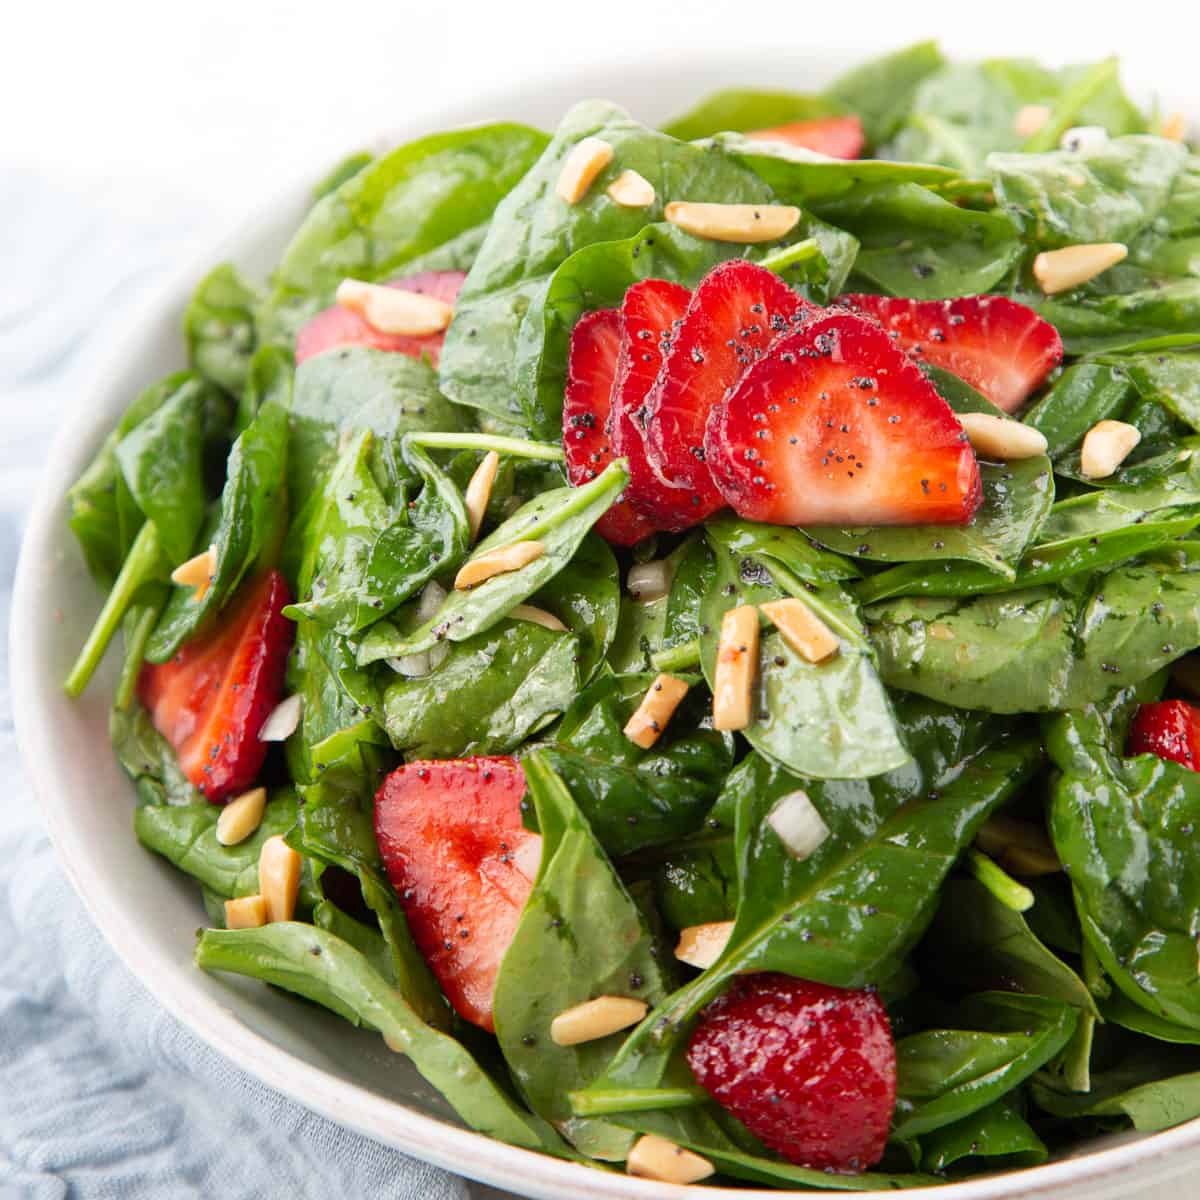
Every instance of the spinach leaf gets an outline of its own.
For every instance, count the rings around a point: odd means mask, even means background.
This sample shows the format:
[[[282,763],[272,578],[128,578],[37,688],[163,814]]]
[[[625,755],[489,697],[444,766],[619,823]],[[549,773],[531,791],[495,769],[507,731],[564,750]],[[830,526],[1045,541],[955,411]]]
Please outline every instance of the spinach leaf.
[[[816,216],[854,235],[862,245],[854,265],[855,274],[873,285],[871,289],[920,300],[978,294],[994,289],[1020,259],[1024,247],[1010,218],[1000,211],[978,211],[959,207],[916,183],[865,184],[844,195],[809,202]]]
[[[248,364],[246,382],[239,399],[234,426],[235,436],[248,428],[260,410],[269,404],[291,410],[295,369],[291,353],[274,345],[264,345],[256,351]]]
[[[860,116],[869,145],[879,145],[891,137],[904,119],[923,80],[944,66],[945,61],[935,41],[924,41],[866,62],[844,74],[826,89],[823,96],[839,103]]]
[[[920,1139],[921,1163],[925,1169],[941,1173],[957,1163],[980,1158],[988,1159],[987,1167],[1000,1168],[1034,1166],[1045,1162],[1049,1156],[1049,1150],[1007,1096],[960,1120],[941,1127]]]
[[[678,931],[689,926],[732,919],[736,911],[738,890],[732,829],[718,828],[709,832],[707,817],[705,831],[672,847],[664,861],[656,867],[651,877],[657,906],[668,926]]]
[[[783,569],[805,584],[828,584],[860,578],[862,573],[853,562],[839,554],[825,551],[807,531],[780,526],[740,520],[731,516],[718,516],[706,522],[706,531],[733,555],[753,554]]]
[[[1102,363],[1121,370],[1142,400],[1160,404],[1176,417],[1194,430],[1200,430],[1200,352],[1167,351],[1148,352],[1101,359]]]
[[[260,293],[243,278],[232,264],[226,263],[214,269],[197,286],[184,315],[184,330],[188,345],[190,366],[198,375],[235,396],[240,396],[246,382],[250,361],[256,346],[255,310],[261,301]]]
[[[1076,363],[1067,368],[1043,398],[1023,416],[1024,423],[1038,430],[1047,438],[1049,457],[1056,460],[1079,446],[1087,432],[1100,420],[1116,418],[1125,411],[1133,390],[1127,374],[1119,366],[1098,362]]]
[[[173,748],[158,731],[146,710],[139,703],[125,708],[114,708],[110,716],[109,734],[117,759],[133,781],[140,805],[173,805],[190,806],[205,803],[203,796],[191,783],[180,768]]]
[[[1156,1040],[1178,1045],[1200,1045],[1200,1029],[1191,1029],[1168,1020],[1151,1012],[1130,1000],[1122,992],[1113,990],[1102,1002],[1101,1011],[1104,1020],[1109,1023]]]
[[[1112,981],[1128,998],[1153,1014],[1192,1029],[1200,1029],[1200,975],[1196,960],[1196,942],[1200,932],[1200,864],[1194,848],[1194,826],[1200,819],[1200,779],[1193,772],[1152,755],[1123,758],[1102,712],[1090,705],[1046,723],[1047,751],[1062,774],[1053,787],[1050,810],[1051,835],[1072,883],[1084,936]]]
[[[383,692],[384,720],[392,745],[410,759],[459,757],[471,754],[509,753],[568,708],[579,690],[579,643],[575,637],[527,621],[502,619],[464,640],[455,640],[444,660],[427,675],[412,678],[396,677]]]
[[[317,310],[331,303],[338,284],[347,276],[371,280],[385,279],[406,265],[417,270],[417,260],[467,234],[488,221],[501,198],[518,182],[546,145],[545,135],[524,125],[494,124],[432,135],[401,146],[354,174],[318,200],[284,252],[274,278],[274,287],[262,313],[263,339],[290,343],[298,326]]]
[[[967,599],[908,597],[884,601],[864,608],[863,615],[879,657],[881,677],[888,686],[913,691],[947,703],[998,713],[1069,710],[1102,699],[1117,688],[1148,678],[1166,664],[1200,644],[1200,575],[1186,554],[1168,553],[1169,546],[1133,563],[1090,578]]]
[[[951,879],[944,888],[939,909],[923,948],[923,961],[931,966],[942,980],[950,980],[971,990],[982,988],[1013,989],[1062,1001],[1096,1015],[1096,1004],[1082,978],[1039,940],[1022,914],[1004,905],[975,879]]]
[[[964,560],[981,564],[991,574],[1008,581],[1015,579],[1017,562],[1044,520],[1054,500],[1053,476],[1048,458],[1042,455],[1004,463],[980,462],[984,502],[968,526],[927,525],[908,527],[873,527],[853,529],[811,528],[808,534],[830,549],[874,561],[895,562]],[[935,385],[957,414],[977,412],[996,414],[998,409],[973,389],[949,373],[935,369],[930,372]]]
[[[1038,996],[990,992],[971,997],[961,1006],[959,1027],[927,1030],[897,1041],[897,1102],[892,1137],[906,1141],[959,1121],[989,1106],[1023,1082],[1064,1048],[1076,1028],[1078,1010],[1063,1002]]]
[[[1017,296],[1058,329],[1068,354],[1079,355],[1134,348],[1149,340],[1163,339],[1191,346],[1200,341],[1200,278],[1182,276],[1165,280],[1154,279],[1135,289],[1104,291],[1098,285],[1053,297],[1026,294]]]
[[[375,161],[375,156],[369,152],[363,151],[349,154],[334,165],[311,189],[312,198],[314,202],[337,190],[340,186],[369,166]]]
[[[799,581],[779,560],[750,553],[735,553],[723,539],[731,527],[716,524],[707,531],[717,566],[701,608],[701,659],[706,678],[712,686],[723,613],[740,604],[760,604],[787,594],[800,596],[840,638],[840,652],[821,663],[811,663],[786,646],[779,631],[772,629],[761,639],[751,724],[742,732],[752,746],[794,772],[820,778],[861,778],[894,768],[908,758],[853,602],[836,584],[819,587]]]
[[[518,333],[528,312],[540,309],[550,278],[570,254],[596,242],[610,242],[634,237],[646,224],[661,220],[664,205],[674,199],[729,202],[769,202],[768,187],[723,152],[703,149],[645,128],[608,102],[590,101],[575,105],[566,115],[544,153],[498,207],[489,230],[456,302],[456,317],[449,328],[441,356],[441,385],[450,398],[508,421],[526,422],[530,398],[522,396],[516,372]],[[577,143],[586,136],[600,137],[614,148],[613,160],[578,204],[565,205],[554,190],[565,159]],[[613,203],[604,190],[615,176],[625,169],[635,169],[655,187],[655,203],[639,210]]]
[[[686,141],[694,141],[724,131],[753,131],[793,122],[840,114],[845,111],[843,106],[822,97],[787,91],[740,88],[729,88],[712,93],[687,112],[663,125],[663,131],[673,137]]]
[[[690,696],[657,743],[646,751],[624,737],[623,728],[654,680],[654,674],[604,675],[581,693],[565,714],[553,744],[542,749],[543,758],[562,777],[606,852],[621,856],[648,846],[670,844],[697,829],[720,791],[733,762],[733,740],[702,726],[706,697]]]
[[[494,996],[496,1031],[504,1056],[526,1101],[582,1152],[598,1159],[623,1160],[633,1140],[630,1133],[603,1120],[574,1116],[567,1095],[598,1075],[621,1041],[617,1035],[573,1046],[558,1046],[550,1036],[550,1023],[560,1012],[600,995],[632,996],[654,1006],[669,988],[650,930],[561,779],[535,751],[522,762],[542,837],[542,853],[538,876],[496,978]]]
[[[374,971],[363,954],[325,930],[295,922],[278,922],[255,930],[205,930],[196,946],[196,963],[205,970],[226,971],[261,979],[320,1003],[357,1024],[378,1030],[409,1058],[426,1081],[443,1095],[455,1112],[473,1129],[512,1144],[561,1155],[566,1147],[547,1123],[525,1111],[487,1075],[461,1043],[424,1023],[395,988]]]
[[[569,564],[590,529],[629,482],[624,459],[612,462],[596,479],[579,488],[565,487],[545,492],[522,507],[476,546],[468,562],[493,550],[520,541],[541,541],[543,554],[517,570],[495,575],[470,590],[453,590],[434,617],[411,633],[402,633],[390,622],[381,622],[370,630],[358,651],[361,665],[389,657],[421,653],[444,641],[459,642],[487,630],[549,582]]]

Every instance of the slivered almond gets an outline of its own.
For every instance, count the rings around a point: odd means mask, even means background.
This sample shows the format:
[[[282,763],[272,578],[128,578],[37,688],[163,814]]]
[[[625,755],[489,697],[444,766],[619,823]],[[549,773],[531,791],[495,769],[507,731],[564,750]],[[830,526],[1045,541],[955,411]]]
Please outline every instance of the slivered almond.
[[[1081,450],[1081,474],[1090,479],[1106,478],[1112,475],[1141,440],[1141,433],[1135,426],[1116,420],[1102,420],[1090,429],[1084,438]]]
[[[656,194],[653,185],[635,170],[627,169],[619,174],[607,189],[608,196],[618,205],[629,208],[641,208],[648,207],[654,203]]]
[[[840,640],[803,600],[795,598],[786,598],[761,605],[762,611],[779,631],[786,644],[810,663],[819,663],[836,654],[840,648]]]
[[[758,609],[751,605],[741,605],[724,613],[717,651],[713,695],[713,728],[723,731],[733,731],[745,728],[751,723],[752,690],[758,664],[759,622]]]
[[[1182,142],[1186,140],[1188,130],[1186,117],[1181,112],[1174,112],[1162,122],[1161,135],[1165,139],[1178,142]]]
[[[266,904],[262,896],[257,894],[224,901],[225,927],[232,930],[260,927],[268,923]]]
[[[402,1044],[396,1039],[387,1034],[382,1034],[383,1040],[387,1048],[394,1053],[401,1054],[407,1054],[409,1048]]]
[[[357,313],[379,333],[417,337],[429,336],[444,331],[453,317],[453,308],[443,301],[420,293],[347,278],[338,286],[335,297],[338,304]]]
[[[611,144],[599,138],[589,136],[584,138],[575,145],[565,159],[556,184],[556,192],[563,201],[572,205],[582,200],[589,190],[596,178],[612,160],[614,151]]]
[[[300,855],[287,844],[282,836],[276,834],[265,841],[260,852],[258,868],[259,874],[259,890],[265,902],[268,922],[289,921],[294,915],[298,893],[302,861]]]
[[[672,201],[665,206],[666,219],[693,236],[717,241],[748,244],[772,241],[784,236],[794,228],[801,218],[800,210],[794,206],[706,203],[683,201]]]
[[[928,625],[928,635],[938,641],[952,641],[956,636],[952,627],[942,622],[934,622]]]
[[[206,550],[181,564],[172,571],[171,578],[175,584],[194,588],[192,599],[196,602],[201,602],[208,590],[215,575],[217,563],[217,552],[215,544],[211,544]]]
[[[688,691],[688,685],[682,680],[665,673],[659,675],[645,694],[638,708],[629,719],[623,730],[625,737],[643,749],[648,749],[654,745]]]
[[[567,632],[568,628],[557,616],[541,608],[526,604],[518,604],[507,614],[514,619],[530,622],[556,632]]]
[[[499,467],[499,454],[494,451],[489,451],[475,470],[467,486],[464,497],[469,523],[471,542],[477,538],[488,505]]]
[[[476,586],[496,575],[514,571],[541,557],[544,552],[544,545],[540,541],[533,540],[513,543],[487,552],[465,563],[455,577],[454,585],[457,590],[466,590]]]
[[[1039,253],[1033,263],[1033,273],[1045,294],[1054,294],[1080,286],[1123,260],[1128,254],[1127,246],[1120,243],[1085,243]]]
[[[715,963],[723,951],[733,930],[734,922],[730,920],[689,926],[680,931],[677,945],[674,952],[677,959],[699,969],[706,969]]]
[[[708,1160],[658,1135],[648,1134],[639,1138],[629,1152],[626,1161],[626,1170],[629,1175],[680,1185],[696,1183],[713,1175],[716,1169]]]
[[[237,845],[249,838],[261,826],[267,795],[265,787],[258,787],[241,794],[226,804],[218,818],[216,829],[216,840],[223,846]]]
[[[1044,105],[1031,104],[1023,106],[1017,113],[1014,120],[1013,128],[1015,133],[1022,138],[1027,138],[1038,132],[1050,118],[1051,114],[1050,108]]]
[[[1047,439],[1041,432],[1019,422],[988,413],[963,413],[958,418],[970,441],[972,447],[978,455],[1003,461],[1017,460],[1035,457],[1045,453],[1048,447]]]
[[[599,1039],[635,1024],[645,1016],[649,1006],[643,1001],[635,998],[607,995],[581,1003],[558,1014],[552,1021],[550,1030],[551,1038],[558,1046],[569,1046]]]

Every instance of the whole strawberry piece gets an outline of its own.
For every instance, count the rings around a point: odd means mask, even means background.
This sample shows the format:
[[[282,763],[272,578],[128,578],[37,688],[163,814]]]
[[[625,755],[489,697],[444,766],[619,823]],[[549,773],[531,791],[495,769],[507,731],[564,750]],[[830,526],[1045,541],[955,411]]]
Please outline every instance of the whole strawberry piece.
[[[1175,762],[1193,770],[1200,769],[1200,710],[1180,699],[1144,704],[1139,707],[1132,722],[1128,742],[1129,755],[1154,754],[1163,759]]]
[[[888,331],[898,346],[915,358],[956,374],[1007,413],[1017,411],[1063,359],[1063,346],[1057,330],[1030,308],[1005,297],[984,295],[947,300],[922,301],[865,294],[851,294],[840,297],[835,303],[874,318]]]
[[[703,1011],[686,1054],[698,1083],[770,1148],[798,1166],[843,1173],[859,1173],[878,1162],[884,1152],[896,1097],[896,1052],[886,1011],[874,991],[840,989],[771,972],[736,978],[729,990]]]

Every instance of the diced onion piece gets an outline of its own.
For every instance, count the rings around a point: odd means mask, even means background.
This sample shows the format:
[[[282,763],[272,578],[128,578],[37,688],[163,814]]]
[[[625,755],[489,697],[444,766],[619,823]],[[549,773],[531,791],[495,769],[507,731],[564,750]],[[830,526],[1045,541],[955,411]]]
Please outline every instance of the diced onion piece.
[[[420,678],[429,674],[432,670],[430,652],[424,652],[394,657],[390,657],[385,660],[388,666],[399,675],[409,678]]]
[[[805,791],[798,789],[782,797],[772,809],[767,818],[767,822],[779,837],[791,856],[800,861],[807,860],[830,836],[829,828]]]
[[[295,693],[281,701],[270,714],[259,731],[258,740],[265,742],[283,742],[294,733],[298,726],[302,712],[303,698],[302,693]]]
[[[430,580],[425,586],[421,594],[416,613],[416,618],[419,622],[424,623],[436,615],[447,597],[448,593],[441,585],[434,580]]]
[[[449,646],[443,641],[429,651],[385,659],[387,665],[398,674],[411,678],[424,677],[439,666],[449,652]],[[415,615],[418,624],[423,624],[433,618],[439,611],[448,594],[446,590],[434,580],[430,580],[425,586],[421,594]]]
[[[644,603],[649,603],[664,596],[669,592],[672,580],[670,566],[665,560],[653,560],[633,565],[627,574],[626,587],[631,597]]]
[[[513,864],[531,883],[536,880],[540,867],[543,844],[542,837],[534,833],[523,839],[512,853]]]
[[[1060,140],[1060,148],[1065,151],[1076,153],[1088,153],[1101,148],[1106,145],[1109,140],[1107,130],[1101,126],[1084,126],[1071,128],[1064,132]]]

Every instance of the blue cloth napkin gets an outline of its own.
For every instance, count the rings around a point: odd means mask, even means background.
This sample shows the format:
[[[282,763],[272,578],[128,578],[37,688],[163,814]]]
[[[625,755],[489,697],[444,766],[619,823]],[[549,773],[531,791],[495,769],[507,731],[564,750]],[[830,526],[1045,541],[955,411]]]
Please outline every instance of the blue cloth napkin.
[[[0,166],[0,576],[0,775],[4,798],[0,823],[0,1200],[138,1200],[142,1197],[319,1200],[325,1197],[369,1197],[373,1200],[460,1200],[483,1195],[459,1180],[316,1116],[240,1072],[163,1012],[105,945],[57,864],[17,758],[8,677],[8,620],[21,526],[52,432],[81,394],[130,302],[193,252],[213,219],[137,198],[93,180],[83,187]]]

